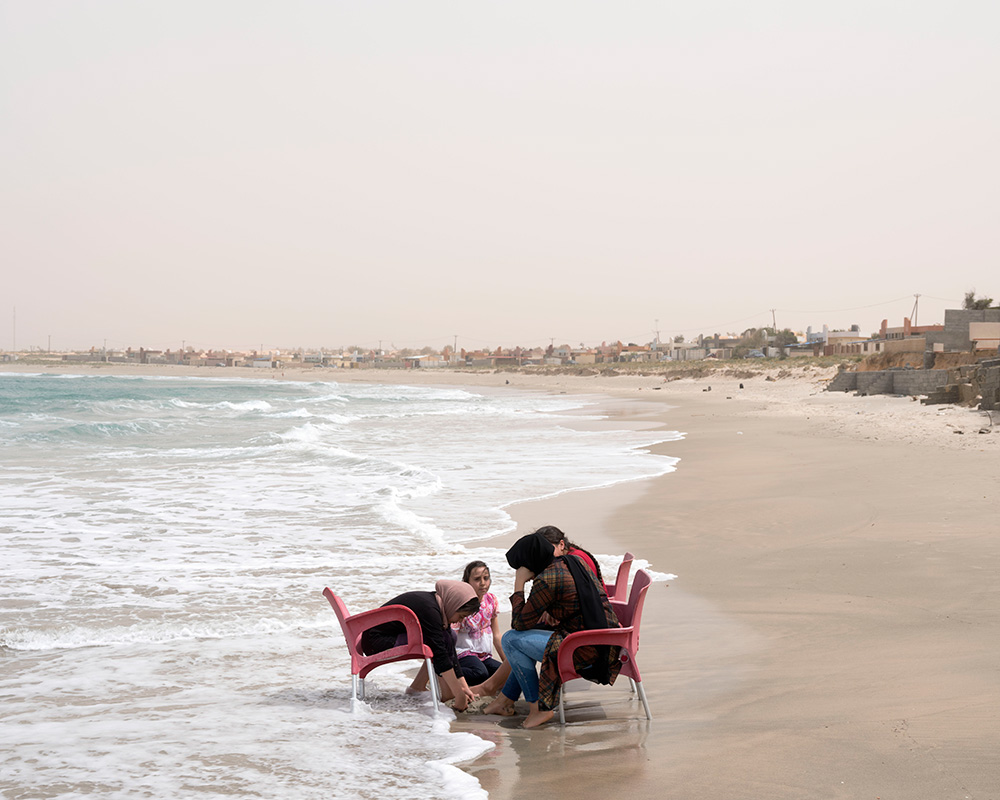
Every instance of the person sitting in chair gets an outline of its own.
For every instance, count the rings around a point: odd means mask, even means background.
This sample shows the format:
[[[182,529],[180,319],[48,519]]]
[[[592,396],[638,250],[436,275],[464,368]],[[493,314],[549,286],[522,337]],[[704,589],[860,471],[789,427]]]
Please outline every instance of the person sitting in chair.
[[[511,669],[511,675],[499,696],[485,709],[483,713],[509,715],[513,714],[514,702],[522,690],[530,712],[522,725],[529,729],[550,721],[558,704],[561,685],[557,663],[559,647],[566,635],[574,631],[620,627],[601,583],[593,572],[576,556],[555,557],[553,544],[542,534],[537,531],[518,540],[507,553],[508,563],[516,569],[514,593],[510,597],[512,609],[512,629],[502,636],[503,649]],[[621,667],[617,646],[580,647],[575,653],[574,664],[581,676],[602,683],[613,683]],[[535,627],[546,613],[555,624],[554,631]],[[528,580],[533,580],[530,596],[525,600],[524,587]],[[541,663],[540,674],[535,671],[535,663]]]
[[[435,673],[442,679],[442,700],[454,699],[454,709],[461,711],[477,696],[469,687],[462,674],[455,646],[455,635],[450,626],[461,621],[479,609],[479,600],[473,587],[467,583],[451,580],[438,580],[434,592],[419,591],[407,592],[393,598],[382,605],[403,605],[415,613],[420,624],[424,643],[432,650],[432,663]],[[401,622],[389,622],[366,630],[361,637],[362,651],[369,656],[384,651],[406,642],[405,628]],[[429,682],[425,663],[407,689],[408,693],[425,691]]]

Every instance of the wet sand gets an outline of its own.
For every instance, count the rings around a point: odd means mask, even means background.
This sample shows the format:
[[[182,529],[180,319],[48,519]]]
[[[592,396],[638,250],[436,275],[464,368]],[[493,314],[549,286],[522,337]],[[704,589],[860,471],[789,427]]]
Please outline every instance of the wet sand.
[[[636,415],[685,432],[685,440],[659,445],[661,451],[681,459],[675,472],[651,481],[574,494],[513,508],[521,533],[543,523],[558,524],[587,547],[607,554],[631,550],[658,571],[677,573],[677,580],[652,585],[645,608],[639,662],[654,717],[649,723],[624,682],[612,688],[572,682],[567,727],[553,723],[540,730],[520,730],[515,719],[467,716],[452,725],[496,742],[496,749],[467,767],[496,800],[529,797],[607,797],[624,790],[642,795],[688,798],[899,798],[1000,798],[1000,431],[976,434],[984,415],[957,409],[942,411],[968,430],[960,436],[932,410],[903,398],[834,398],[801,387],[781,402],[767,403],[766,394],[791,391],[765,385],[740,393],[737,382],[714,381],[710,394],[701,385],[665,386]],[[878,412],[897,421],[868,420]]]

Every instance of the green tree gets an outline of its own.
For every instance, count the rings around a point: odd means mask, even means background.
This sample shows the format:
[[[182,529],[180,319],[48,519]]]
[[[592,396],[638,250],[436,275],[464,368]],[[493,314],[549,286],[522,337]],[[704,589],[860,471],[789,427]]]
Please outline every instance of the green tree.
[[[794,332],[787,328],[776,332],[774,343],[777,346],[781,347],[797,343],[798,339]]]
[[[751,328],[746,330],[741,334],[739,345],[751,349],[759,349],[765,345],[769,329],[765,328]]]
[[[984,310],[990,308],[993,302],[992,298],[983,296],[977,298],[975,294],[975,288],[965,293],[963,305],[963,309],[968,310]]]

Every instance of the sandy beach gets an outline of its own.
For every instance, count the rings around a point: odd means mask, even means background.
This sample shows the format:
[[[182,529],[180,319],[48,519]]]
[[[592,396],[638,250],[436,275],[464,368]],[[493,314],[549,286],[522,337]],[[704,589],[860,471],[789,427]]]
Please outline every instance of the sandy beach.
[[[557,524],[602,553],[629,550],[679,579],[652,587],[646,606],[639,662],[655,719],[648,724],[624,687],[592,689],[595,704],[569,713],[570,725],[529,732],[473,718],[455,724],[497,741],[497,749],[470,767],[494,798],[541,796],[605,797],[623,784],[639,794],[710,798],[1000,798],[1000,684],[997,665],[1000,652],[1000,502],[996,491],[1000,465],[1000,432],[983,413],[951,407],[940,410],[902,398],[858,398],[821,392],[827,375],[800,375],[782,382],[711,379],[664,385],[634,415],[686,433],[684,440],[661,445],[662,452],[681,458],[676,472],[638,486],[617,487],[518,507],[514,512],[524,531],[545,521]]]
[[[968,408],[925,406],[909,398],[852,396],[824,392],[832,370],[777,370],[751,379],[718,376],[666,383],[658,377],[563,377],[502,373],[285,371],[288,379],[449,384],[496,392],[511,388],[601,395],[601,406],[614,422],[683,431],[684,439],[659,445],[659,452],[680,458],[676,471],[660,478],[518,505],[511,510],[521,533],[551,522],[590,549],[604,553],[633,552],[659,572],[676,573],[678,579],[652,585],[646,604],[639,662],[654,718],[648,723],[624,682],[609,688],[572,683],[567,724],[522,731],[517,720],[462,714],[451,726],[495,742],[495,749],[465,767],[495,799],[544,796],[607,797],[624,787],[640,795],[691,798],[894,798],[938,800],[1000,798],[1000,497],[1000,421]],[[101,367],[108,374],[188,374],[206,377],[237,376],[234,370]],[[55,371],[93,374],[99,370],[75,368]]]

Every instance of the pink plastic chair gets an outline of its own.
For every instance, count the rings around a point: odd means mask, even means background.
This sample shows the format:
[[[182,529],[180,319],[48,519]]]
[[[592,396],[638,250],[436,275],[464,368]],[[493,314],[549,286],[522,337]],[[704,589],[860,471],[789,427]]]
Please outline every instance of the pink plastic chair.
[[[351,657],[352,689],[351,707],[353,712],[356,699],[365,699],[365,677],[374,669],[385,664],[408,659],[423,659],[427,667],[430,687],[435,711],[439,708],[439,694],[431,659],[433,654],[430,648],[423,643],[423,634],[418,620],[413,610],[401,605],[385,606],[350,616],[343,601],[328,588],[322,592],[337,614]],[[381,624],[394,621],[402,623],[405,627],[407,643],[373,655],[364,654],[361,647],[361,636],[367,630]]]
[[[636,658],[639,642],[639,632],[643,603],[651,581],[648,572],[640,569],[636,574],[627,604],[623,604],[630,623],[625,627],[608,629],[580,631],[567,635],[559,647],[557,663],[562,684],[559,700],[559,718],[561,724],[565,724],[565,712],[564,707],[565,685],[568,681],[580,677],[573,664],[573,654],[577,648],[589,645],[618,645],[621,649],[622,670],[620,674],[631,680],[643,705],[647,721],[652,719]]]
[[[617,593],[613,599],[609,594],[609,601],[611,606],[614,611],[619,622],[624,627],[631,626],[635,613],[636,608],[640,603],[640,596],[636,589],[635,581],[633,581],[632,591],[628,595],[627,601],[623,592]],[[645,576],[646,586],[651,580],[647,572]],[[624,563],[618,572],[621,572],[625,567]],[[625,556],[632,556],[628,552]],[[636,575],[636,580],[638,580],[638,571]]]
[[[616,580],[614,583],[605,583],[605,589],[609,600],[625,602],[628,589],[628,579],[634,557],[631,552],[626,552],[618,569]]]

